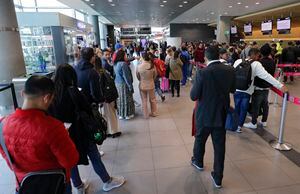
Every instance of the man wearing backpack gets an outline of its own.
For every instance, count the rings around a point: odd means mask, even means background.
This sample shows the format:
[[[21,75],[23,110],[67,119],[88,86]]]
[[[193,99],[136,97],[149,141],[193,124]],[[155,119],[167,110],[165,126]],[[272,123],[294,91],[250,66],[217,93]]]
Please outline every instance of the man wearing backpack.
[[[60,169],[66,171],[66,181],[69,182],[70,176],[70,169],[76,165],[79,158],[79,156],[75,146],[68,133],[63,123],[48,115],[46,112],[52,101],[54,93],[54,84],[52,80],[48,78],[40,76],[32,76],[25,82],[25,88],[23,93],[24,101],[22,108],[16,110],[16,112],[0,121],[3,125],[2,132],[5,143],[9,154],[12,159],[12,167],[11,167],[7,156],[4,152],[2,147],[0,145],[0,152],[10,167],[15,173],[18,183],[21,183],[23,179],[28,173],[41,171],[56,170]],[[37,186],[46,188],[51,183],[41,179]],[[51,194],[50,190],[42,192]],[[31,193],[28,189],[25,193]]]
[[[242,132],[241,128],[243,127],[246,117],[249,105],[250,98],[254,91],[254,77],[258,77],[266,81],[275,87],[282,90],[283,92],[287,92],[287,88],[283,84],[278,81],[271,75],[267,72],[259,61],[260,57],[260,53],[259,49],[255,48],[250,48],[248,57],[244,60],[240,59],[235,62],[233,66],[236,70],[236,87],[237,89],[234,95],[235,106],[235,110],[239,117],[239,121],[238,128],[236,132],[240,133]]]

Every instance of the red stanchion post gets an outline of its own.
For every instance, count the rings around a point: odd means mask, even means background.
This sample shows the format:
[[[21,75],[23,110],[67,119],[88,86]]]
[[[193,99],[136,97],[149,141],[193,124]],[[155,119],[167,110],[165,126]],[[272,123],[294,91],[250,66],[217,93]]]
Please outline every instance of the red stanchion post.
[[[292,149],[292,146],[289,144],[284,142],[284,134],[285,124],[286,116],[288,101],[288,93],[284,93],[282,107],[281,113],[280,124],[278,140],[274,140],[270,142],[270,145],[275,149],[282,151],[288,151]]]

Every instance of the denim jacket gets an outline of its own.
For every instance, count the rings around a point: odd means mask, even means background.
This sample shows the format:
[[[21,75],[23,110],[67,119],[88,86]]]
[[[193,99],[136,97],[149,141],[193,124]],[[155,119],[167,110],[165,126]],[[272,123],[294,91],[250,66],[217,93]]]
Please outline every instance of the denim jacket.
[[[114,65],[115,77],[115,83],[118,84],[126,84],[130,91],[133,91],[133,79],[130,67],[129,66],[126,62],[119,62]]]

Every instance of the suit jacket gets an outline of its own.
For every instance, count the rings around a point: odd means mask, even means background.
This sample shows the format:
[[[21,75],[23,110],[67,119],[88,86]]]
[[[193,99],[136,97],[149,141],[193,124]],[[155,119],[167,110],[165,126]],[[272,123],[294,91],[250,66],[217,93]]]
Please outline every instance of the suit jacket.
[[[195,115],[197,134],[201,129],[209,127],[212,128],[221,127],[225,127],[226,116],[230,105],[230,98],[229,94],[235,92],[235,77],[234,68],[230,66],[227,66],[217,61],[208,65],[208,67],[197,71],[194,83],[190,93],[190,96],[193,101],[198,101],[198,105],[196,109],[196,117]]]

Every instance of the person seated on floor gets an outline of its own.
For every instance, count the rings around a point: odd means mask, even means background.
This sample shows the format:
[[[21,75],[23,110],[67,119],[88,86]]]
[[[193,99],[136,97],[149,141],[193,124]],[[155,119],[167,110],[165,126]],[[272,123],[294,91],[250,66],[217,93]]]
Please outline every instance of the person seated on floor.
[[[48,78],[40,76],[32,76],[26,81],[23,93],[24,101],[22,108],[17,109],[14,113],[4,118],[1,122],[3,125],[3,135],[6,146],[11,158],[13,159],[13,169],[16,175],[17,181],[21,183],[26,174],[33,172],[62,169],[66,171],[67,182],[69,182],[70,176],[70,169],[76,165],[78,160],[78,153],[75,146],[68,133],[63,123],[48,115],[46,112],[53,99],[55,87],[53,81]],[[0,145],[0,152],[10,167],[8,159]]]

